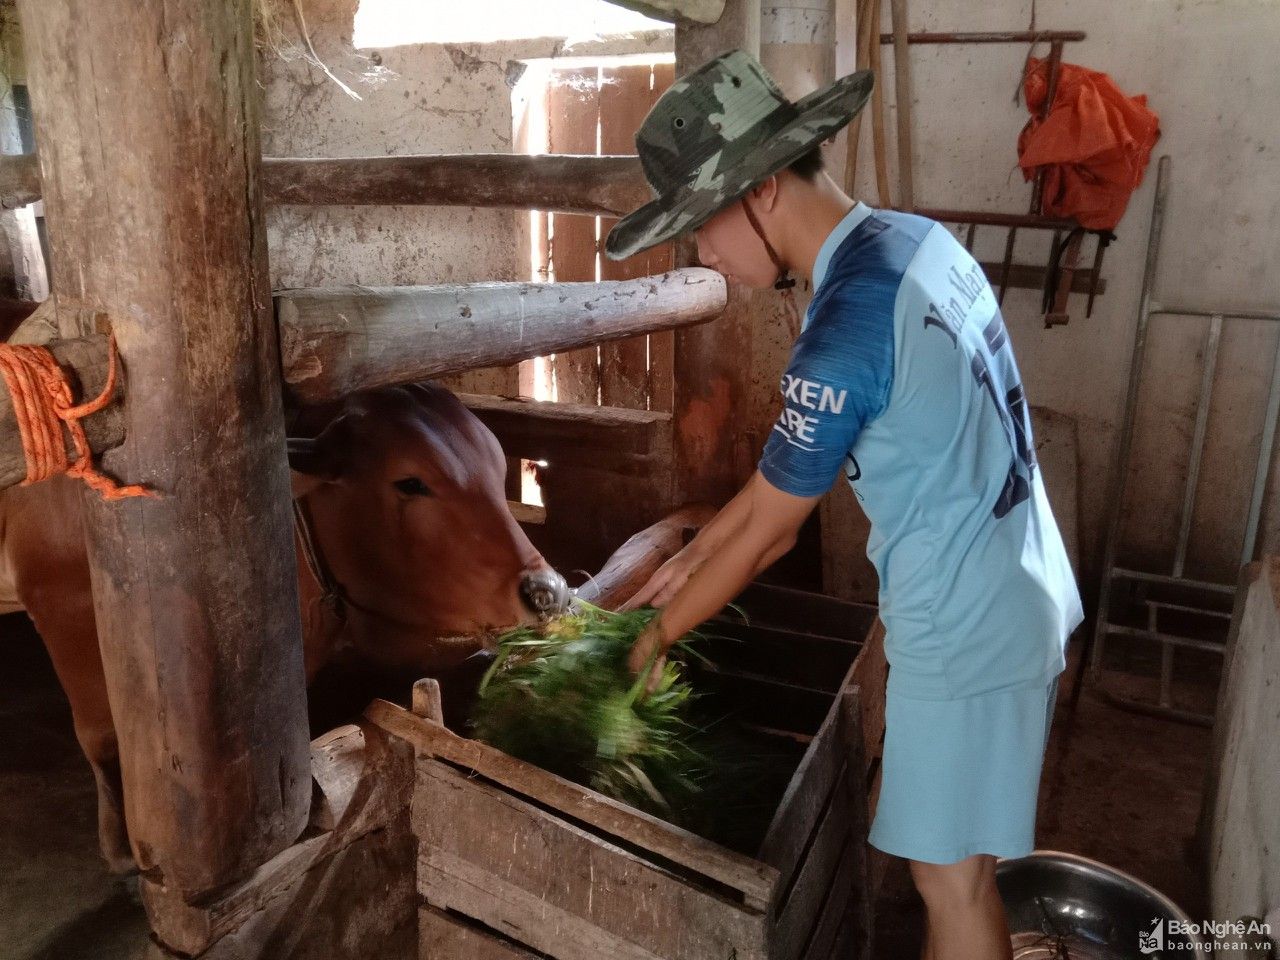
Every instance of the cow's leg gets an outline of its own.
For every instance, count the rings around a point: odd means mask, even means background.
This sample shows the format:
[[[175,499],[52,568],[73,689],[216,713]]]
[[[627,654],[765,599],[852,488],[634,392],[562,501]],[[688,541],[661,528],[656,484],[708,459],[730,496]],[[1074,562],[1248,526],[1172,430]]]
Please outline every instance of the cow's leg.
[[[132,873],[136,868],[127,833],[118,743],[108,700],[86,571],[84,588],[67,590],[67,580],[58,581],[58,597],[51,596],[43,589],[31,591],[25,599],[70,704],[76,737],[92,769],[97,789],[100,850],[110,870],[118,874]]]
[[[125,821],[123,789],[116,736],[113,728],[107,731],[81,731],[77,725],[77,736],[90,763],[96,781],[98,809],[98,826],[100,850],[111,872],[120,876],[137,871],[130,845]]]
[[[55,478],[38,484],[0,491],[0,543],[10,562],[19,599],[36,625],[70,705],[77,739],[93,770],[98,794],[100,848],[112,872],[129,873],[136,869],[127,837],[118,747],[98,644],[89,569],[81,520],[82,484],[65,478]]]

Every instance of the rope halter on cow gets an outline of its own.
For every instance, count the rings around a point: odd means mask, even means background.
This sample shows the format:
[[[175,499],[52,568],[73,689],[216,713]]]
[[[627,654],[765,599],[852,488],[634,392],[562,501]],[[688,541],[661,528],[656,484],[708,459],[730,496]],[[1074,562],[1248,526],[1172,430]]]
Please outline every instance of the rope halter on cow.
[[[141,485],[121,485],[97,470],[93,463],[92,454],[81,420],[103,409],[111,402],[117,379],[118,353],[113,336],[109,346],[109,364],[106,384],[98,398],[76,405],[70,382],[51,351],[44,346],[0,344],[0,373],[11,396],[28,473],[21,485],[28,485],[61,474],[80,479],[107,500],[157,495]],[[76,455],[74,462],[69,459],[63,432],[64,425],[70,436]]]

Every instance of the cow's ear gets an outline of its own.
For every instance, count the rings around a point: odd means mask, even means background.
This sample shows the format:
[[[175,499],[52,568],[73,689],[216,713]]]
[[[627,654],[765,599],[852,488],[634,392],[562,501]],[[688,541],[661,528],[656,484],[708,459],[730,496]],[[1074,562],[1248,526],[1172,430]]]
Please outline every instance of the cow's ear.
[[[287,453],[291,474],[292,496],[296,499],[303,497],[321,485],[337,478],[340,470],[332,454],[331,444],[326,444],[324,434],[318,438],[287,438]]]

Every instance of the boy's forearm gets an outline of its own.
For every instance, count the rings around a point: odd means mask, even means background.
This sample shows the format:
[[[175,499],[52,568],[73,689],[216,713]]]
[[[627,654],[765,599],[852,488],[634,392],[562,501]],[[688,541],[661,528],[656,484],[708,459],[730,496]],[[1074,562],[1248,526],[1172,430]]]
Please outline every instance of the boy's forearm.
[[[686,549],[696,558],[704,560],[718,550],[742,527],[750,513],[750,490],[754,476],[743,487],[695,536]]]
[[[794,541],[794,536],[763,539],[751,535],[749,525],[745,522],[738,526],[736,532],[719,545],[694,572],[676,595],[663,609],[658,619],[664,644],[668,645],[722,610],[758,574],[788,550]]]

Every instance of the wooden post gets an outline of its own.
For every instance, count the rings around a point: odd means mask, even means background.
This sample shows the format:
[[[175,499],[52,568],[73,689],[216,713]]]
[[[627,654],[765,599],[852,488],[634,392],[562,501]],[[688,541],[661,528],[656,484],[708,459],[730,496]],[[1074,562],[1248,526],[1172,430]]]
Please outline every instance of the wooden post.
[[[744,423],[743,410],[750,399],[753,302],[760,299],[739,287],[731,289],[727,308],[720,318],[704,327],[677,331],[675,348],[674,453],[675,474],[673,503],[700,501],[718,505],[727,501],[749,473],[751,424]],[[676,25],[676,77],[687,74],[712,58],[736,47],[758,57],[761,13],[760,0],[729,0],[719,21],[708,26],[681,20]],[[693,243],[686,240],[677,247],[677,266],[697,264]]]
[[[108,504],[87,495],[85,515],[99,638],[121,754],[127,818],[134,853],[144,875],[189,900],[243,877],[294,840],[306,824],[311,791],[303,668],[276,336],[273,324],[258,176],[258,107],[250,0],[20,0],[48,221],[60,333],[64,338],[112,330],[130,381],[124,410],[126,443],[104,457],[104,467],[124,481],[147,484],[162,495]]]

